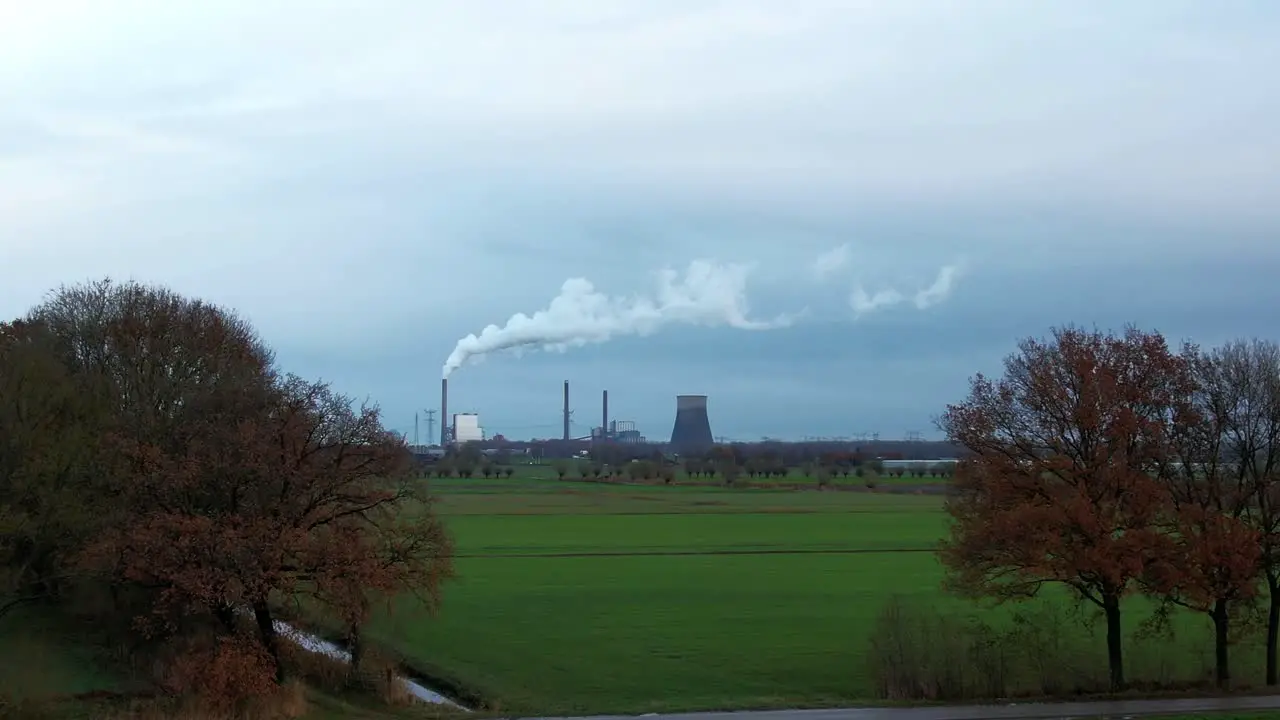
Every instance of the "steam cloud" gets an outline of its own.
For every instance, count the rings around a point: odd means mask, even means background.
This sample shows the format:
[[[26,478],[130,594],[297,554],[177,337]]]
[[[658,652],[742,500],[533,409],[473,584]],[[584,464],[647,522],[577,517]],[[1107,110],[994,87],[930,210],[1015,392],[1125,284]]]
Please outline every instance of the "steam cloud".
[[[750,320],[745,286],[751,268],[747,265],[714,263],[705,259],[691,263],[683,275],[671,269],[659,271],[657,293],[652,297],[610,297],[596,290],[591,282],[583,278],[573,278],[565,281],[559,294],[546,307],[530,316],[518,312],[502,326],[489,325],[479,335],[471,334],[459,340],[443,367],[442,374],[445,379],[469,361],[499,351],[533,349],[560,351],[593,343],[602,343],[621,335],[648,335],[666,326],[676,324],[731,327],[744,330],[768,330],[791,325],[793,318],[782,315],[770,321]]]
[[[931,285],[918,291],[911,297],[893,288],[878,291],[871,295],[861,286],[855,287],[849,298],[850,305],[856,317],[887,307],[904,303],[910,300],[920,311],[941,303],[949,297],[961,273],[961,266],[953,264],[942,267]]]
[[[847,243],[838,246],[817,257],[811,266],[811,270],[816,279],[825,280],[831,275],[842,270],[849,265],[852,259],[851,247]]]

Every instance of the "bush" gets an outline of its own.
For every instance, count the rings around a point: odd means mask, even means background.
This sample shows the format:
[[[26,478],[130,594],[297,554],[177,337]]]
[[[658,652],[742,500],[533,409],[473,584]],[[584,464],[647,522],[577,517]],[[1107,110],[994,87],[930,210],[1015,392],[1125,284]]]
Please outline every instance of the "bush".
[[[159,686],[167,694],[188,698],[202,708],[221,714],[244,714],[251,705],[273,698],[281,691],[275,680],[274,661],[254,638],[244,635],[213,637],[203,634],[188,639],[173,647],[169,657],[162,659]]]
[[[1010,658],[1009,647],[991,627],[975,619],[941,614],[934,610],[913,606],[899,596],[893,596],[878,617],[870,641],[869,668],[877,696],[893,700],[926,700],[949,701],[987,697],[1004,697],[1007,693],[1007,678]]]
[[[992,625],[972,613],[944,613],[931,606],[895,596],[888,601],[874,624],[865,661],[876,693],[882,699],[943,701],[986,700],[1010,697],[1059,697],[1104,693],[1110,688],[1103,638],[1095,632],[1086,608],[1038,600],[1018,605],[1001,625]],[[1173,660],[1181,655],[1149,633],[1138,629],[1125,642],[1126,664],[1137,688],[1153,691],[1212,687],[1212,658],[1205,657],[1177,669]]]

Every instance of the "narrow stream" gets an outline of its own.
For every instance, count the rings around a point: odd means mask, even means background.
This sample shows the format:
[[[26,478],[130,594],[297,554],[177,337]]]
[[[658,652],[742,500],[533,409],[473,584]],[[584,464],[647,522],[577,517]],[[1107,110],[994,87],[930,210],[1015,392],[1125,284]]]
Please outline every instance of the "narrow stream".
[[[282,621],[276,620],[274,624],[277,633],[293,642],[305,650],[318,653],[347,663],[351,661],[350,653],[335,644],[311,634],[297,629]],[[420,701],[439,705],[443,705],[470,712],[469,709],[407,677],[400,676],[399,679],[410,693]]]

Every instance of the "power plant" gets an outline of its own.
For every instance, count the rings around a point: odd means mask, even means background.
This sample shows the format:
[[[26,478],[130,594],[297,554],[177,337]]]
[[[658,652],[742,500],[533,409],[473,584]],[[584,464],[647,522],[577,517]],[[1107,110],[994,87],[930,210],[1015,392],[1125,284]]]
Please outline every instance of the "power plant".
[[[681,454],[695,454],[707,451],[715,444],[710,426],[707,408],[707,395],[679,395],[676,399],[677,411],[670,441],[671,450]]]
[[[585,441],[596,442],[614,442],[624,444],[642,444],[648,440],[636,430],[634,421],[609,420],[609,397],[607,389],[601,392],[601,426],[591,428],[589,434],[581,437],[575,437],[572,431],[572,410],[570,404],[570,384],[566,380],[563,384],[562,405],[562,424],[560,440],[564,442]],[[441,379],[441,406],[440,413],[443,419],[439,439],[439,447],[487,439],[479,423],[479,415],[473,412],[449,414],[448,379]]]
[[[613,453],[619,451],[626,457],[649,457],[655,452],[680,455],[702,455],[713,448],[717,441],[711,430],[707,395],[676,395],[676,415],[669,442],[646,448],[650,443],[633,421],[610,419],[609,390],[601,391],[600,426],[574,431],[568,381],[563,383],[560,424],[539,426],[558,428],[552,437],[518,440],[498,435],[489,437],[480,424],[479,414],[472,412],[449,414],[448,381],[442,378],[440,413],[442,417],[438,448],[414,445],[416,453],[440,457],[451,446],[475,442],[483,443],[483,452],[492,453],[503,447],[529,453],[535,446],[541,458],[544,451],[550,453],[544,457],[582,457],[594,448]],[[946,443],[924,441],[920,432],[908,432],[904,440],[883,440],[879,433],[863,433],[848,437],[805,437],[801,444],[834,447],[843,451],[869,452],[886,461],[915,461],[931,458],[954,458],[961,450]],[[785,446],[791,443],[765,437],[760,440],[764,445]]]

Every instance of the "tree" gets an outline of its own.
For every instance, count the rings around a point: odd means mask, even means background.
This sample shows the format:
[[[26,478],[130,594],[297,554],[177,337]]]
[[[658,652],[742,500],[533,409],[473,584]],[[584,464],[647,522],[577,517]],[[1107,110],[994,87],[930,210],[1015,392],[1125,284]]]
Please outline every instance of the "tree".
[[[732,486],[740,476],[742,470],[740,466],[731,460],[722,460],[719,464],[719,471],[724,479],[725,485]]]
[[[1217,361],[1189,347],[1186,356],[1196,377],[1185,416],[1175,418],[1170,439],[1170,452],[1159,474],[1166,488],[1170,509],[1158,524],[1165,533],[1165,542],[1157,546],[1143,584],[1167,605],[1175,605],[1208,615],[1214,625],[1216,682],[1223,688],[1230,684],[1229,646],[1231,622],[1257,594],[1262,552],[1259,532],[1246,521],[1254,504],[1255,490],[1241,463],[1233,462],[1226,453],[1227,432],[1235,407]]]
[[[116,571],[129,581],[163,589],[160,616],[171,617],[201,609],[227,622],[230,611],[241,606],[251,610],[264,649],[273,659],[278,681],[283,678],[274,606],[306,596],[347,626],[358,659],[359,629],[370,611],[372,596],[414,592],[434,608],[440,583],[451,574],[451,542],[412,478],[411,457],[401,438],[383,429],[376,407],[352,408],[351,401],[323,385],[290,376],[279,383],[275,404],[260,415],[228,427],[206,427],[205,441],[193,444],[185,457],[176,458],[134,448],[141,469],[124,497],[133,511],[129,521],[104,534],[96,548],[102,558],[118,558]]]
[[[103,410],[84,428],[93,434],[94,469],[81,493],[82,501],[93,506],[95,531],[123,527],[134,513],[163,500],[161,495],[151,496],[136,481],[154,458],[171,458],[180,464],[198,444],[207,444],[206,427],[234,427],[240,419],[262,411],[275,378],[272,355],[247,322],[220,308],[183,297],[167,289],[105,280],[60,289],[30,311],[27,321],[45,328],[54,360],[86,402]],[[96,531],[80,550],[98,549],[95,561],[81,551],[76,556],[76,567],[107,583],[116,612],[125,613],[122,604],[143,616],[151,616],[151,604],[164,601],[166,588],[129,582],[117,571],[127,559],[106,555]]]
[[[449,575],[451,546],[426,498],[416,498],[412,458],[402,438],[383,429],[376,408],[359,408],[321,384],[277,376],[271,353],[248,324],[225,310],[158,288],[104,281],[60,290],[31,312],[30,321],[46,329],[55,363],[71,377],[77,393],[105,411],[84,425],[96,439],[94,465],[83,494],[94,510],[93,530],[75,554],[76,566],[108,581],[110,587],[141,591],[137,618],[149,621],[150,634],[180,639],[205,619],[231,635],[237,609],[252,611],[262,646],[280,672],[274,606],[308,596],[351,628],[358,648],[358,628],[376,595],[418,591],[432,607],[439,583]]]
[[[1280,633],[1280,346],[1273,342],[1236,340],[1208,353],[1202,378],[1210,419],[1221,433],[1222,467],[1235,487],[1251,491],[1251,508],[1241,516],[1259,535],[1261,555],[1259,559],[1269,595],[1266,649],[1266,681],[1268,685],[1277,685],[1277,640]]]
[[[994,381],[980,374],[973,379],[967,401],[948,407],[938,423],[949,439],[972,453],[955,471],[954,493],[945,506],[955,523],[940,552],[952,590],[1002,601],[1033,597],[1048,583],[1066,585],[1079,598],[1098,607],[1105,618],[1111,686],[1116,690],[1125,686],[1122,645],[1121,600],[1133,590],[1161,536],[1153,525],[1166,507],[1162,485],[1155,476],[1166,453],[1174,417],[1180,417],[1194,379],[1185,358],[1171,352],[1163,336],[1130,327],[1120,336],[1068,327],[1054,330],[1048,340],[1026,339],[1005,361],[1004,377]]]
[[[42,324],[20,322],[0,325],[0,616],[25,603],[56,598],[74,571],[70,563],[75,551],[94,526],[97,515],[84,496],[93,471],[102,408],[92,404],[91,396],[77,391],[74,380],[58,362],[49,334]]]
[[[567,475],[569,471],[569,462],[563,459],[556,459],[552,461],[552,467],[557,476],[557,478],[563,480]]]

